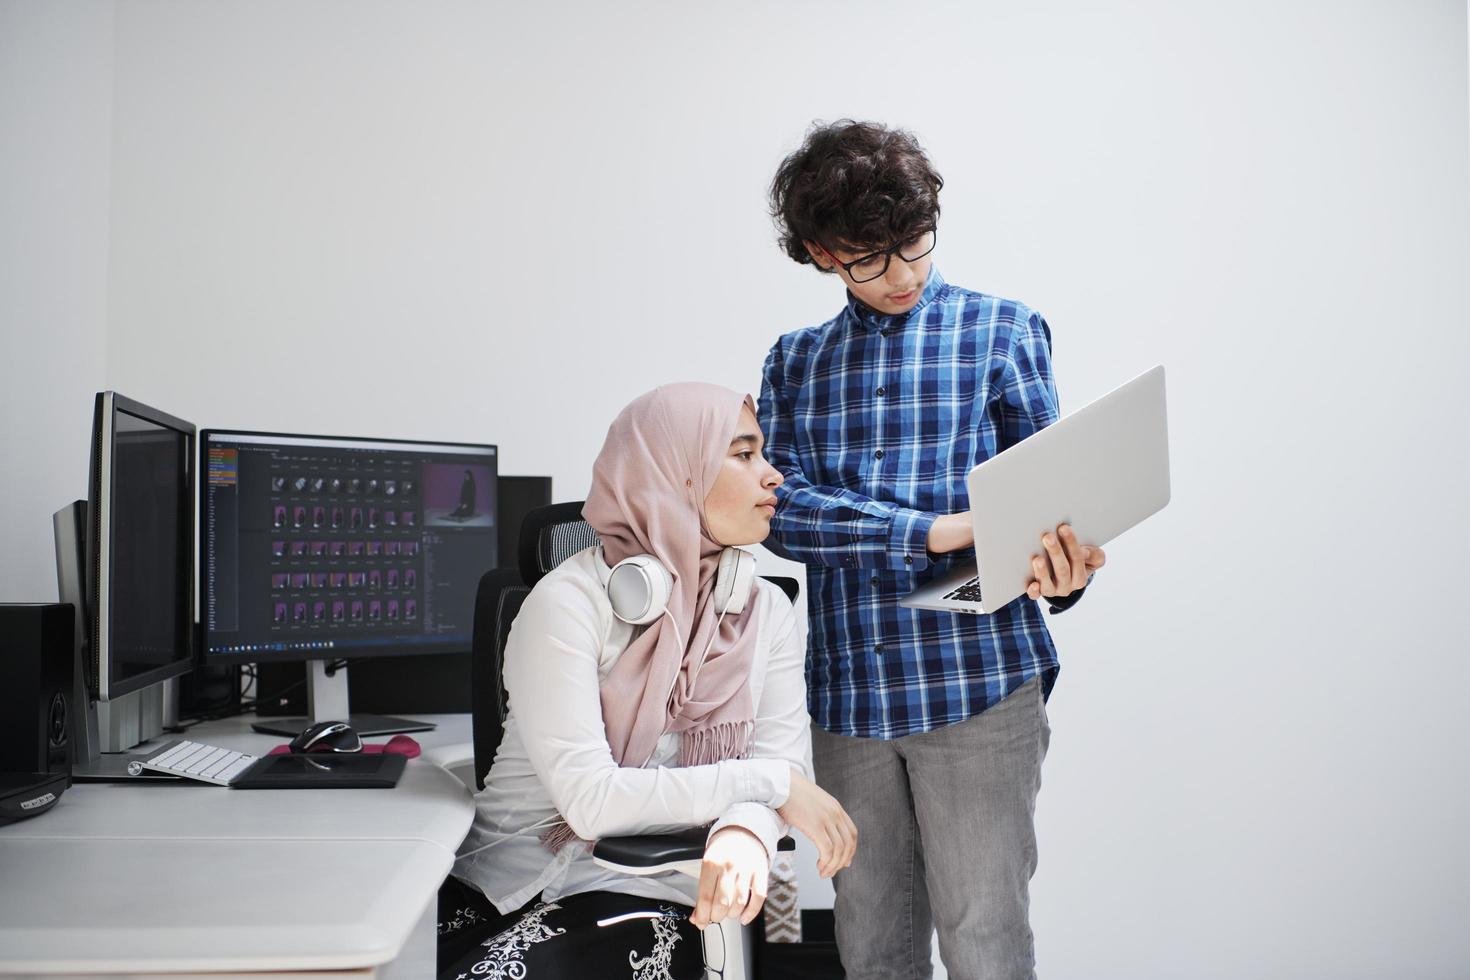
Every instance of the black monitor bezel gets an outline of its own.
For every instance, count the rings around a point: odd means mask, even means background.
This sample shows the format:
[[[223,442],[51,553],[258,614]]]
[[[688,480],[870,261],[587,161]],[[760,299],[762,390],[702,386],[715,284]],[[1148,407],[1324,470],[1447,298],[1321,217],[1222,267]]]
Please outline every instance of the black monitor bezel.
[[[85,570],[86,577],[88,674],[86,681],[90,695],[101,702],[113,701],[157,683],[190,672],[196,665],[194,587],[196,579],[194,535],[197,521],[196,498],[187,485],[197,474],[198,428],[193,424],[110,390],[95,395],[88,481],[88,519]],[[183,434],[187,442],[183,455],[186,468],[183,504],[187,511],[181,537],[185,568],[186,596],[181,606],[183,655],[171,663],[120,681],[112,678],[111,643],[103,644],[103,582],[107,582],[107,611],[110,615],[112,568],[102,569],[102,529],[112,521],[111,509],[114,487],[113,446],[107,447],[105,508],[103,490],[103,440],[116,441],[116,415],[120,412]],[[108,553],[109,565],[112,558],[110,547]]]
[[[402,445],[407,447],[430,446],[487,450],[494,463],[497,503],[499,498],[499,444],[465,442],[441,439],[408,439],[364,436],[349,436],[226,428],[207,428],[199,430],[197,468],[198,474],[198,546],[196,550],[196,582],[199,599],[200,640],[198,655],[200,664],[214,666],[237,664],[307,662],[318,660],[357,660],[387,657],[467,654],[472,644],[467,640],[463,649],[442,644],[394,646],[386,650],[344,650],[335,648],[325,651],[302,650],[273,653],[268,661],[262,661],[258,653],[210,653],[208,620],[206,606],[206,534],[208,515],[208,490],[205,476],[206,458],[211,439],[216,436],[248,436],[269,439],[302,439]]]

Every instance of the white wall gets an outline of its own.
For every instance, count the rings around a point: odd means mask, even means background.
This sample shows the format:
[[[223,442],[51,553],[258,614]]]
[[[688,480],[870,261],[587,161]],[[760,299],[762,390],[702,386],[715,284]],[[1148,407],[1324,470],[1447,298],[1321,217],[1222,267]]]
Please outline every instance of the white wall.
[[[92,397],[105,383],[113,28],[112,0],[47,3],[0,0],[0,420],[0,505],[5,512],[0,531],[0,601],[56,601],[56,586],[51,513],[73,500],[85,497]]]
[[[560,497],[581,497],[608,419],[632,396],[664,380],[699,378],[755,391],[762,354],[778,333],[828,318],[842,301],[837,286],[777,252],[762,196],[775,165],[814,118],[869,117],[913,128],[947,178],[938,265],[953,282],[1023,299],[1049,316],[1064,407],[1076,407],[1156,361],[1169,368],[1174,496],[1168,511],[1119,540],[1087,602],[1052,623],[1066,665],[1050,710],[1056,733],[1040,804],[1041,866],[1032,890],[1041,972],[1052,977],[1451,977],[1470,969],[1467,739],[1457,713],[1470,672],[1462,573],[1470,401],[1464,390],[1470,233],[1470,113],[1464,4],[1245,4],[845,5],[131,3],[115,11],[106,384],[203,425],[498,441],[506,472],[554,474]],[[79,480],[83,448],[66,453],[21,445],[6,453],[7,501],[19,453],[67,487]],[[54,112],[99,70],[86,37],[67,48],[89,70],[24,111]],[[78,433],[85,398],[25,380]],[[25,173],[52,172],[63,152],[23,145]],[[54,509],[52,491],[21,502],[27,530]],[[3,542],[34,562],[38,536],[5,527]],[[30,219],[40,235],[71,242],[45,213]],[[37,355],[59,363],[80,327]],[[6,450],[20,439],[7,395]],[[6,314],[6,343],[32,336]],[[24,60],[29,77],[50,77],[53,64]],[[26,309],[51,303],[26,284]]]

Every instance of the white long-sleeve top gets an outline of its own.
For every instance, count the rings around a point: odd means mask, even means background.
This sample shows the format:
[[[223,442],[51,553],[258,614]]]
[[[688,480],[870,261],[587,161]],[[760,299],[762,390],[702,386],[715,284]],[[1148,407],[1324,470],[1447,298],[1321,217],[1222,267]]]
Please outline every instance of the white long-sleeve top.
[[[640,630],[614,617],[606,592],[609,568],[595,546],[573,556],[548,573],[527,596],[507,639],[502,677],[510,699],[503,736],[484,788],[476,797],[477,814],[452,873],[480,888],[500,912],[515,910],[540,893],[548,900],[599,889],[694,905],[698,882],[675,872],[643,877],[618,874],[597,866],[585,846],[573,843],[554,856],[539,839],[560,814],[580,838],[665,833],[714,822],[710,834],[732,823],[751,830],[771,854],[787,828],[775,810],[787,801],[792,765],[811,777],[809,721],[804,680],[805,628],[782,590],[760,579],[750,600],[761,604],[750,688],[756,711],[751,758],[678,768],[679,735],[665,733],[645,768],[621,767],[614,761],[601,714],[600,682]]]

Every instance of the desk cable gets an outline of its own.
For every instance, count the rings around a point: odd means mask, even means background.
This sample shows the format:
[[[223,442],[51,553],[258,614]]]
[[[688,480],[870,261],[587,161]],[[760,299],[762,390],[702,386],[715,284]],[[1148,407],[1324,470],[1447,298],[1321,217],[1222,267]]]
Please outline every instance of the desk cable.
[[[456,855],[456,861],[473,855],[518,838],[527,833],[555,823],[560,819],[557,813],[553,815],[495,841]]]

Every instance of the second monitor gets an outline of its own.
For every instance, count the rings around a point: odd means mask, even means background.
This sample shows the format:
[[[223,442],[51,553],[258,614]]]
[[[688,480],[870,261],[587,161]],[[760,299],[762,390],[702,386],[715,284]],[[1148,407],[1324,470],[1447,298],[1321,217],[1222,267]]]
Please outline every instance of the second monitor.
[[[345,719],[363,735],[429,727],[400,719],[349,715],[345,677],[327,667],[336,660],[371,656],[458,652],[470,648],[475,591],[481,574],[497,565],[496,446],[293,435],[229,430],[202,431],[200,600],[207,663],[310,661],[307,674],[309,718],[257,722],[256,730],[293,735],[314,720]]]

